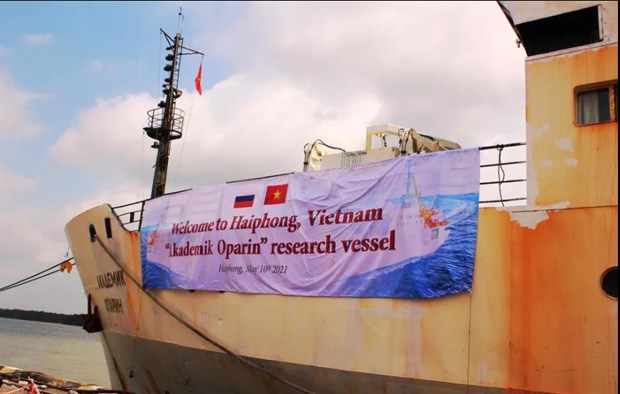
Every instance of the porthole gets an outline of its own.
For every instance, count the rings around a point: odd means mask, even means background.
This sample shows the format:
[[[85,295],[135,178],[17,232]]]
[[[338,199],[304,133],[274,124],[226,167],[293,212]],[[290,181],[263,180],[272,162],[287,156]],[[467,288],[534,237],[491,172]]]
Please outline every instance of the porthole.
[[[618,266],[608,268],[601,276],[600,284],[602,291],[609,297],[618,300]]]

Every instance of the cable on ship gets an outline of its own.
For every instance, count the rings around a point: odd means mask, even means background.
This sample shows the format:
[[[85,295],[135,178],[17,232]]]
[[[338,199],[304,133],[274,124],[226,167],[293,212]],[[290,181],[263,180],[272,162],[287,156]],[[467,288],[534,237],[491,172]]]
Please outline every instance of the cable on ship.
[[[13,283],[0,288],[0,292],[10,290],[35,281],[46,277],[59,272],[63,272],[66,270],[69,274],[76,263],[70,261],[74,259],[72,257],[66,259],[59,263],[57,263],[46,269],[37,273],[20,280]]]
[[[110,257],[112,260],[135,285],[154,302],[166,312],[180,323],[203,339],[245,365],[255,369],[269,377],[294,389],[301,393],[310,394],[317,394],[269,371],[263,367],[235,353],[223,345],[203,333],[171,310],[146,289],[144,289],[139,281],[128,271],[124,267],[101,240],[97,234],[93,234],[93,237],[97,242]]]
[[[498,182],[498,187],[499,195],[502,206],[504,206],[504,200],[502,195],[502,191],[501,187],[505,180],[505,172],[502,166],[501,158],[502,156],[503,146],[499,146],[497,147],[498,153],[498,164],[497,168]]]

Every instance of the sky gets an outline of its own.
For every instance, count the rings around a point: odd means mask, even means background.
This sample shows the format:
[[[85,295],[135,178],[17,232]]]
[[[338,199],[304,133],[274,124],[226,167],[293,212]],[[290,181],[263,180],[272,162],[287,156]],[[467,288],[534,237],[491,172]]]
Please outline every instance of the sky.
[[[118,205],[149,198],[156,151],[150,147],[153,141],[143,132],[148,112],[162,99],[166,45],[159,28],[172,36],[180,30],[185,45],[206,55],[183,56],[179,88],[184,92],[176,105],[186,113],[183,139],[173,142],[168,172],[167,192],[229,181],[303,170],[303,145],[318,139],[350,151],[364,148],[366,127],[390,123],[459,143],[464,148],[525,141],[525,51],[517,46],[515,34],[496,2],[4,2],[0,2],[0,257],[0,288],[45,269],[71,255],[64,231],[65,223],[82,211],[106,203]],[[86,299],[77,271],[61,273],[0,294],[0,308],[38,310],[60,313],[86,313]],[[202,61],[202,96],[195,91],[194,78]],[[497,162],[497,150],[484,151],[483,161]]]

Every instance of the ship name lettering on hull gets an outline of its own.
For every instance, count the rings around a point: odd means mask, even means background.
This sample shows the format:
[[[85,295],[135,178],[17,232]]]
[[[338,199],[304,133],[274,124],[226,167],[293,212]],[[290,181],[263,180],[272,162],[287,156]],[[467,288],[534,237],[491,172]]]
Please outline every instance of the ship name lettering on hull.
[[[104,300],[106,311],[112,313],[123,313],[123,308],[121,299],[117,298],[105,298]]]
[[[97,275],[96,280],[97,278],[98,288],[111,288],[117,286],[125,286],[126,284],[124,280],[123,271],[118,269],[117,271],[109,272],[101,275]]]

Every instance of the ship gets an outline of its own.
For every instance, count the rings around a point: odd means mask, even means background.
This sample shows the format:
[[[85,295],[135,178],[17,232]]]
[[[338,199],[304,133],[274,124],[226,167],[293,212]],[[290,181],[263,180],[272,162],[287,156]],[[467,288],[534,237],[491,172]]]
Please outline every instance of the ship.
[[[303,171],[173,192],[165,190],[170,143],[182,136],[183,112],[175,106],[181,55],[185,49],[181,35],[169,36],[164,100],[150,113],[146,132],[158,150],[151,198],[114,207],[104,203],[70,219],[65,230],[89,304],[85,329],[100,335],[114,389],[137,393],[607,393],[618,393],[617,245],[618,135],[617,1],[498,1],[525,54],[527,141],[471,149],[394,124],[368,127],[365,151],[341,152],[318,140],[305,148]],[[526,180],[526,195],[484,205],[479,191],[483,186],[508,187],[508,180],[480,182],[480,150],[504,149],[525,147]],[[499,161],[493,168],[519,164]],[[440,252],[451,256],[446,264],[439,256]],[[387,147],[388,137],[398,142]]]

